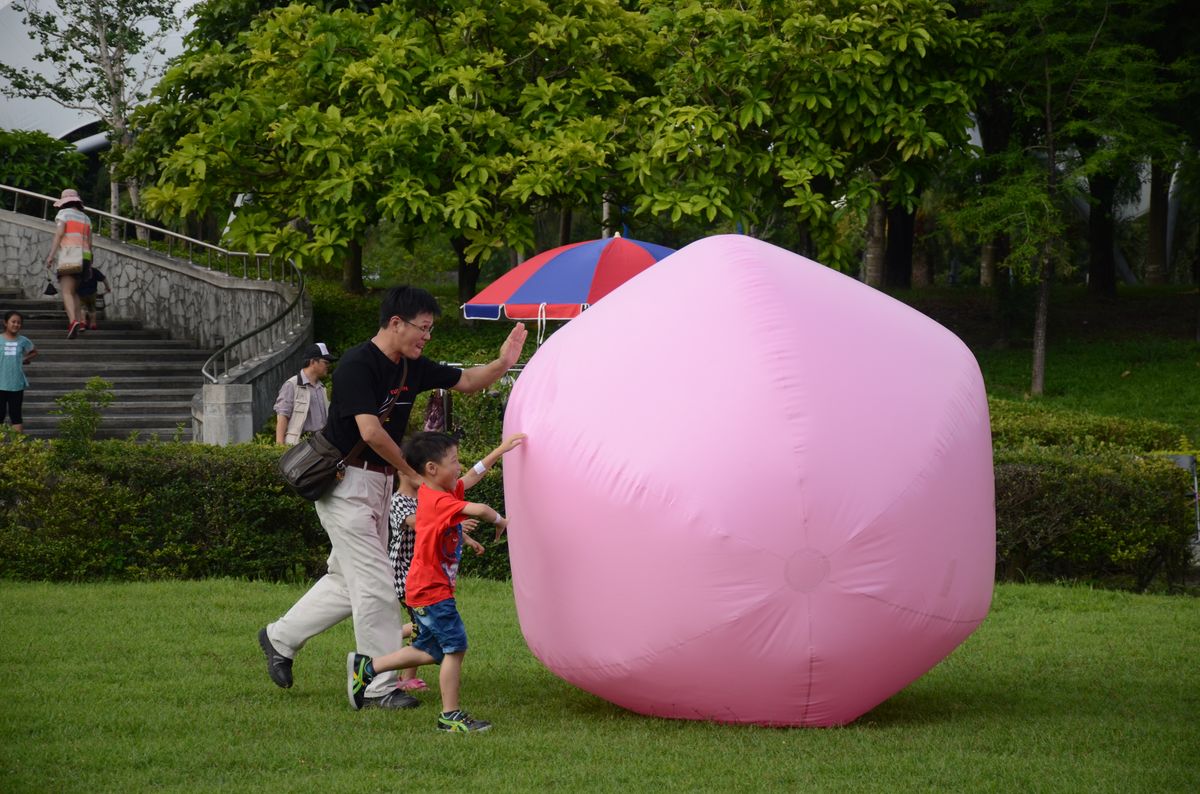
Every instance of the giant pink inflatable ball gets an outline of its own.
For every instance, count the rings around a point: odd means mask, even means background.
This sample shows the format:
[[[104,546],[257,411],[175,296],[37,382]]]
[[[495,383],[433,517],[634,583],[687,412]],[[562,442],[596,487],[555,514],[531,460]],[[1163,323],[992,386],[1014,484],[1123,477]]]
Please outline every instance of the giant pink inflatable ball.
[[[691,244],[637,276],[553,335],[535,354],[512,390],[504,431],[528,433],[528,443],[504,458],[514,592],[521,630],[532,652],[550,671],[576,686],[639,714],[787,727],[848,724],[938,664],[978,626],[988,612],[994,573],[994,489],[988,413],[979,366],[961,341],[935,322],[872,288],[800,256],[749,237],[720,235]]]

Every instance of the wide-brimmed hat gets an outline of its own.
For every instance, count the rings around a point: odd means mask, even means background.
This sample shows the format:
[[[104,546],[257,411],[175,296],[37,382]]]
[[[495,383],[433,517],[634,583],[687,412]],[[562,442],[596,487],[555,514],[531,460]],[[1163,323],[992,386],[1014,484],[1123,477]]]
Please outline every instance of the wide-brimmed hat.
[[[322,342],[318,342],[306,349],[304,356],[304,361],[310,361],[316,359],[323,359],[327,361],[335,361],[336,358],[326,344]]]
[[[71,202],[83,203],[79,193],[74,189],[63,189],[60,199],[54,202],[54,207],[59,208]]]

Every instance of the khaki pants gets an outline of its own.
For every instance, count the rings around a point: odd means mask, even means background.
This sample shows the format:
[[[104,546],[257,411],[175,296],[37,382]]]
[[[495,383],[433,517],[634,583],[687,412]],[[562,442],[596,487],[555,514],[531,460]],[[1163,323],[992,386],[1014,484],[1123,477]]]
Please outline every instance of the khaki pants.
[[[332,545],[327,572],[282,618],[267,627],[268,638],[280,653],[293,658],[309,639],[348,617],[352,617],[356,644],[356,651],[375,657],[398,650],[403,644],[400,606],[393,588],[394,573],[387,557],[388,515],[392,491],[392,477],[356,468],[348,468],[342,481],[327,495],[316,502],[316,511]],[[377,675],[367,690],[367,697],[381,697],[396,686],[397,673],[392,671]]]

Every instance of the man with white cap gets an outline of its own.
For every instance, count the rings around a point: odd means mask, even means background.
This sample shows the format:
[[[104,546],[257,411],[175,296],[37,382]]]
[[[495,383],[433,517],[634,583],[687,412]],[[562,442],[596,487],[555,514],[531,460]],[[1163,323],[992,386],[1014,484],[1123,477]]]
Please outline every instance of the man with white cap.
[[[328,415],[328,400],[322,380],[328,375],[330,362],[336,359],[324,342],[318,342],[306,349],[304,366],[295,377],[289,377],[281,386],[274,407],[276,418],[276,444],[292,446],[305,434],[320,430],[325,426]]]

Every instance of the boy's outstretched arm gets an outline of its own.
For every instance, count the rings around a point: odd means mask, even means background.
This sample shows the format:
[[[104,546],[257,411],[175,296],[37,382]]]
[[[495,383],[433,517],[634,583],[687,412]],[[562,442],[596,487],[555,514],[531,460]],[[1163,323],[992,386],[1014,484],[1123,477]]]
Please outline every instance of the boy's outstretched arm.
[[[465,490],[469,489],[480,481],[488,469],[495,465],[502,455],[521,445],[526,438],[526,434],[518,433],[505,438],[501,445],[490,452],[473,467],[465,472],[461,478]]]
[[[462,508],[461,513],[470,516],[478,518],[493,524],[497,526],[496,540],[498,540],[507,526],[507,519],[496,510],[482,503],[468,503]]]

